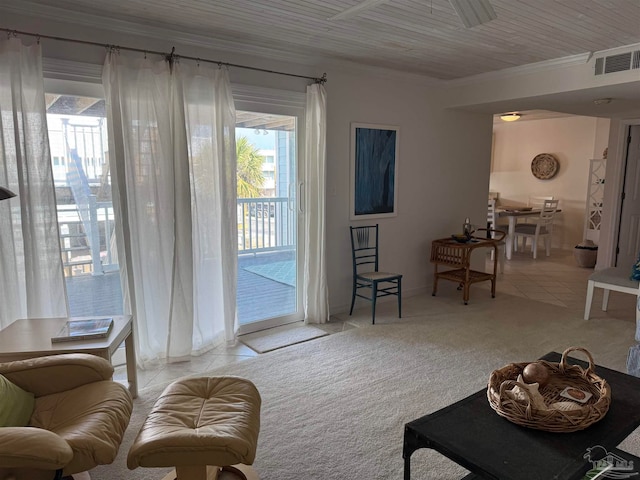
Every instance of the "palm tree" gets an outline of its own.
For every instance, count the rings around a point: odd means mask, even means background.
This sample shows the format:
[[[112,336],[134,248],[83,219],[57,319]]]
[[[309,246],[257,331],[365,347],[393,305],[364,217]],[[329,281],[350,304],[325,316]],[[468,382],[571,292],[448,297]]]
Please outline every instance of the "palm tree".
[[[237,169],[237,194],[238,198],[254,198],[262,196],[260,190],[264,182],[264,177],[262,171],[262,166],[264,157],[259,154],[257,149],[254,145],[250,143],[246,137],[238,137],[236,141]]]

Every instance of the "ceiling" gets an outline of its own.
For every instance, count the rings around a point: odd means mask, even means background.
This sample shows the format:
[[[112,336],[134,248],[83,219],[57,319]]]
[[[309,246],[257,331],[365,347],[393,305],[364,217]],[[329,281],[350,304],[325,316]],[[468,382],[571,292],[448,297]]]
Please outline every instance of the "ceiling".
[[[225,48],[231,45],[236,51],[301,62],[321,64],[333,61],[345,61],[414,73],[441,80],[451,80],[576,55],[640,43],[640,0],[489,0],[498,17],[494,20],[466,29],[449,0],[110,0],[1,0],[0,8],[46,17],[56,11],[65,13],[65,20],[89,23],[115,29],[123,25],[141,25],[150,31],[163,32],[163,37],[182,41],[197,38]],[[372,5],[344,18],[330,19],[364,1]]]

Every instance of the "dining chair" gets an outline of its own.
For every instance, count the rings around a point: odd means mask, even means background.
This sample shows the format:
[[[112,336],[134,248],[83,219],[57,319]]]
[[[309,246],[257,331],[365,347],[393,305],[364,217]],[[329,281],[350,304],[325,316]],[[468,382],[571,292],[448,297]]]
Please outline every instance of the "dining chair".
[[[534,208],[542,208],[544,204],[545,201],[549,200],[553,200],[556,198],[553,196],[529,196],[528,202],[528,206]]]
[[[549,256],[551,252],[551,241],[553,226],[553,220],[558,206],[559,200],[545,200],[541,209],[540,214],[535,223],[521,223],[515,225],[514,251],[518,251],[518,238],[522,236],[522,250],[524,251],[526,247],[527,238],[532,238],[532,248],[533,258],[537,259],[537,252],[538,240],[542,237],[545,243],[546,255]]]
[[[552,196],[528,196],[527,206],[533,209],[540,209],[543,207],[545,200],[553,200],[556,198]],[[516,218],[514,223],[526,223],[527,220],[524,218]]]
[[[367,299],[372,302],[372,324],[375,324],[376,304],[377,298],[394,294],[398,299],[398,317],[401,318],[401,288],[402,274],[379,271],[379,261],[378,224],[369,226],[350,227],[352,253],[353,285],[351,305],[349,315],[352,315],[355,303],[356,297]]]
[[[497,224],[496,203],[496,199],[488,199],[487,222],[487,231],[491,232],[490,234],[492,238],[496,238],[496,232],[492,232],[492,230],[500,230]],[[500,273],[504,273],[505,246],[505,242],[506,241],[502,240],[497,243],[498,249],[498,260]],[[491,259],[494,259],[495,252],[493,248],[491,248]]]

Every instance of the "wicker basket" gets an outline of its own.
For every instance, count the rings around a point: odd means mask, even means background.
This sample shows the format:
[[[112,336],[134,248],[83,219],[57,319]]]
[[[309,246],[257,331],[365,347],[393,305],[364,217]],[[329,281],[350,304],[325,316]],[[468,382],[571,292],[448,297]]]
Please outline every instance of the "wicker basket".
[[[593,370],[594,361],[591,355],[586,349],[579,347],[570,347],[563,352],[561,361],[557,363],[540,360],[547,368],[550,374],[549,382],[539,390],[547,406],[565,399],[559,395],[567,387],[573,387],[591,393],[591,398],[577,409],[568,411],[555,409],[542,410],[534,408],[531,404],[531,399],[524,401],[514,399],[505,393],[516,385],[523,386],[515,380],[530,362],[510,364],[492,372],[488,383],[487,396],[491,407],[500,415],[512,422],[530,428],[552,432],[572,432],[584,429],[603,418],[608,411],[611,400],[611,391],[606,381],[595,374]],[[566,358],[571,351],[581,351],[588,357],[589,365],[586,370],[578,365],[567,365]]]

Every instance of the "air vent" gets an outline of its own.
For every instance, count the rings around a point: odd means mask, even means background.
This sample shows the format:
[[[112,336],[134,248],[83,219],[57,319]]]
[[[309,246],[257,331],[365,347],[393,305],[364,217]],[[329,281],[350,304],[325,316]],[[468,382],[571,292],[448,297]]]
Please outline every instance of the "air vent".
[[[640,50],[636,51],[630,52],[598,58],[595,61],[595,75],[599,75],[625,71],[633,69],[640,69]]]

